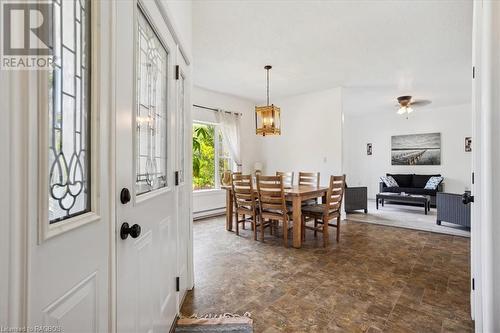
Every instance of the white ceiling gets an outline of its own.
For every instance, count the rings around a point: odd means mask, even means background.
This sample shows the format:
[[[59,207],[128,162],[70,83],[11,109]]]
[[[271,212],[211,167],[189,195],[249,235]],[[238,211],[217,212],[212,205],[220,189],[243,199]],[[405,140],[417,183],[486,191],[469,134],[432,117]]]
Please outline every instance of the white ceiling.
[[[419,0],[409,1],[338,1],[272,1],[228,1],[200,0],[193,3],[193,37],[194,83],[202,87],[247,98],[259,102],[265,100],[265,76],[264,65],[271,64],[271,100],[291,95],[341,86],[345,88],[344,101],[345,112],[361,112],[382,110],[393,111],[396,96],[407,94],[423,99],[430,99],[433,103],[427,107],[435,107],[471,103],[472,1]]]

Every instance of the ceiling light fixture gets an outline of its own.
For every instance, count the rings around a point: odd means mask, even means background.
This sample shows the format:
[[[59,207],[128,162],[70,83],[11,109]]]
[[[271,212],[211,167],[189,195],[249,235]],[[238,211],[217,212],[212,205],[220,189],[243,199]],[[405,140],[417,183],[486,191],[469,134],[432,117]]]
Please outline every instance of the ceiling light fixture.
[[[396,112],[400,115],[406,115],[407,120],[408,119],[408,115],[414,111],[410,106],[412,103],[412,96],[401,96],[397,98],[397,99],[400,106],[399,110]]]
[[[269,135],[281,135],[280,112],[280,108],[273,104],[269,105],[269,71],[272,67],[271,65],[267,65],[263,68],[267,71],[266,79],[267,85],[267,106],[256,106],[255,109],[256,134],[264,136]]]

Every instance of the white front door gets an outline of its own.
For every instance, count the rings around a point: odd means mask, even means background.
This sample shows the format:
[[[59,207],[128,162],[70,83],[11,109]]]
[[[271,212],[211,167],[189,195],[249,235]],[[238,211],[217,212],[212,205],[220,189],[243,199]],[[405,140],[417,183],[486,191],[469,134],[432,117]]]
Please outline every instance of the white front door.
[[[177,313],[176,277],[177,273],[177,215],[175,179],[176,161],[176,93],[175,66],[176,46],[155,0],[139,1],[117,1],[116,6],[116,90],[115,94],[116,122],[116,201],[116,220],[117,290],[116,295],[118,332],[167,332]]]
[[[15,167],[10,175],[15,184],[12,211],[20,212],[12,219],[19,234],[11,234],[13,239],[18,236],[22,245],[11,250],[16,254],[9,269],[13,277],[11,285],[13,296],[19,290],[14,302],[20,306],[10,306],[13,314],[20,313],[17,323],[29,330],[60,332],[109,332],[111,327],[109,290],[111,289],[109,264],[110,222],[109,197],[109,141],[108,72],[99,68],[108,68],[109,29],[104,23],[110,12],[109,2],[66,0],[47,2],[48,13],[43,19],[50,23],[52,38],[49,46],[56,57],[54,70],[11,73],[14,78],[11,88],[19,107],[10,112],[13,121],[12,133],[20,137],[11,142],[14,151],[19,152],[12,156]],[[30,222],[25,229],[24,220]]]
[[[178,214],[177,218],[178,238],[178,262],[179,292],[178,305],[180,308],[186,290],[191,288],[193,283],[190,269],[188,269],[191,262],[189,249],[192,237],[190,204],[192,191],[192,185],[189,181],[191,172],[190,168],[191,164],[190,160],[191,140],[192,135],[190,123],[191,123],[189,108],[190,77],[189,68],[180,55],[177,59],[178,64],[176,68],[176,83],[177,111],[176,115],[177,123],[177,164],[176,179],[177,201]]]

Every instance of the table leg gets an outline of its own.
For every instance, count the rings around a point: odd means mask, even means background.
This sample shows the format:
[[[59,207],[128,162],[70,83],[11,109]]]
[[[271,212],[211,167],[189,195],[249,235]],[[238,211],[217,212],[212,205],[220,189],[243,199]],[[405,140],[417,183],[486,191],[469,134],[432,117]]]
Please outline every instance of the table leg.
[[[379,207],[379,199],[380,198],[376,197],[376,208],[378,211]]]
[[[231,231],[232,231],[233,223],[233,198],[232,193],[230,190],[226,190],[226,230]]]
[[[424,204],[424,210],[426,216],[428,212],[428,206],[426,201]]]
[[[298,248],[302,247],[301,246],[302,239],[301,230],[301,200],[299,196],[294,196],[292,201],[293,215],[293,247]]]

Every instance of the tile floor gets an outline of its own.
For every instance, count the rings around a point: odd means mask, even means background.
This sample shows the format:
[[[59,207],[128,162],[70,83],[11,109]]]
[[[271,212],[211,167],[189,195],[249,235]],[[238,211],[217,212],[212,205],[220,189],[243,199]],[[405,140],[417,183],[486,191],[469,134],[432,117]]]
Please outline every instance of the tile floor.
[[[251,311],[255,324],[255,332],[469,332],[474,329],[470,317],[469,294],[469,249],[470,243],[468,238],[355,222],[344,222],[339,245],[334,240],[332,231],[330,247],[322,248],[321,235],[315,240],[310,230],[302,249],[286,248],[282,247],[282,240],[266,234],[266,243],[254,241],[249,227],[238,236],[225,230],[224,217],[194,222],[195,289],[186,296],[181,312],[185,315],[232,312],[242,313]]]

